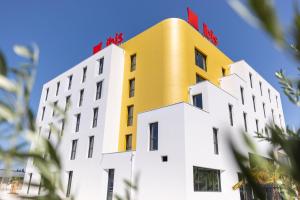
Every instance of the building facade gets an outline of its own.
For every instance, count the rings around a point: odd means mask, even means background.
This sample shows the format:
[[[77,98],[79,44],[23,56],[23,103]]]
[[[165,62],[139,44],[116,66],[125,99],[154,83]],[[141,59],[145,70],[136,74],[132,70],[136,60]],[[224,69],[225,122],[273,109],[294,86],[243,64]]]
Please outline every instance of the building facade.
[[[36,120],[39,133],[55,143],[56,139],[51,132],[51,125],[59,127],[62,141],[58,150],[62,159],[66,192],[66,196],[73,194],[76,200],[88,198],[92,200],[96,199],[111,200],[116,195],[125,195],[125,180],[134,181],[138,174],[138,192],[131,192],[132,196],[142,200],[165,199],[182,200],[207,199],[214,200],[226,199],[230,200],[241,199],[239,191],[233,191],[232,186],[238,182],[238,168],[235,163],[228,145],[228,138],[232,138],[236,146],[244,153],[248,153],[241,137],[241,131],[254,136],[255,132],[265,131],[266,123],[273,122],[280,126],[285,127],[284,117],[279,93],[252,68],[244,61],[234,62],[184,20],[173,18],[162,21],[119,46],[110,45],[44,85]],[[25,178],[27,182],[40,183],[40,178],[31,161],[28,161]],[[29,195],[36,195],[41,192],[38,188],[28,185],[22,189]],[[263,156],[267,156],[269,145],[262,142],[256,142]],[[66,119],[59,117],[54,107],[62,108],[66,114]]]

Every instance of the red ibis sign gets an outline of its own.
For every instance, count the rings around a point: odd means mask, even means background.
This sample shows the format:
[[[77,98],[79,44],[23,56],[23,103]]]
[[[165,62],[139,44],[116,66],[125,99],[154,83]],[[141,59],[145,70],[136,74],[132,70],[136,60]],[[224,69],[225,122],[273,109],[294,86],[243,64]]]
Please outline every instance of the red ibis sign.
[[[123,33],[117,33],[116,32],[115,37],[111,37],[107,38],[106,42],[106,46],[108,46],[112,44],[118,45],[122,43],[123,41]],[[94,54],[100,51],[102,48],[103,43],[101,42],[99,43],[93,47],[93,54]]]

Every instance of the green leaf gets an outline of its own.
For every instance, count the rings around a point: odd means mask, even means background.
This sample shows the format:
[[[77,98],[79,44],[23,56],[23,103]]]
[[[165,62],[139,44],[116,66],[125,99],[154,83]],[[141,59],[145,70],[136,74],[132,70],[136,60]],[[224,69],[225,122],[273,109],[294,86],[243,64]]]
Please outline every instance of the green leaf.
[[[14,112],[12,108],[4,103],[0,101],[0,118],[6,120],[6,121],[10,121],[13,120],[15,112],[14,114]]]
[[[13,48],[15,53],[20,56],[28,59],[33,59],[33,53],[28,47],[21,45],[15,45]]]
[[[17,88],[16,84],[4,76],[2,75],[0,75],[0,88],[3,89],[8,92],[15,92]]]

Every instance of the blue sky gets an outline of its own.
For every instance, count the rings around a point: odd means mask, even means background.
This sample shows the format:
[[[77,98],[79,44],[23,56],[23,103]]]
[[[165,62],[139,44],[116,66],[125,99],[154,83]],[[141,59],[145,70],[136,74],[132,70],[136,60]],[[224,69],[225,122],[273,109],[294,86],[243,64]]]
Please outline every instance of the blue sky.
[[[36,82],[31,99],[31,105],[36,111],[43,84],[91,55],[93,45],[100,41],[105,41],[107,37],[112,36],[117,32],[123,32],[125,41],[160,21],[167,18],[174,17],[187,19],[186,9],[188,5],[198,14],[200,23],[205,22],[213,29],[219,40],[219,48],[226,54],[235,61],[244,59],[268,81],[276,88],[281,91],[280,87],[274,75],[274,71],[284,68],[287,73],[295,75],[297,64],[292,58],[276,49],[271,39],[261,30],[251,27],[228,6],[225,0],[117,0],[75,0],[28,0],[24,1],[16,0],[2,0],[0,4],[0,48],[6,55],[9,65],[16,65],[19,60],[13,53],[12,48],[13,44],[29,44],[33,42],[37,43],[41,51],[39,68]],[[286,120],[288,125],[299,127],[300,109],[288,102],[287,98],[282,94],[282,101]],[[292,16],[292,1],[275,1],[282,21],[287,31],[291,31],[288,22]]]

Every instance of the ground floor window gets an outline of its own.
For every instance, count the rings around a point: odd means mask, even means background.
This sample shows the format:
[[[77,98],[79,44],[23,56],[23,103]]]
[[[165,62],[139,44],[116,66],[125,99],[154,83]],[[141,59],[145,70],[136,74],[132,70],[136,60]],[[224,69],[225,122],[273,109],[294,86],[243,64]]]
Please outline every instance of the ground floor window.
[[[219,192],[221,191],[220,176],[220,170],[205,168],[194,166],[193,168],[194,186],[194,191],[206,191]]]

